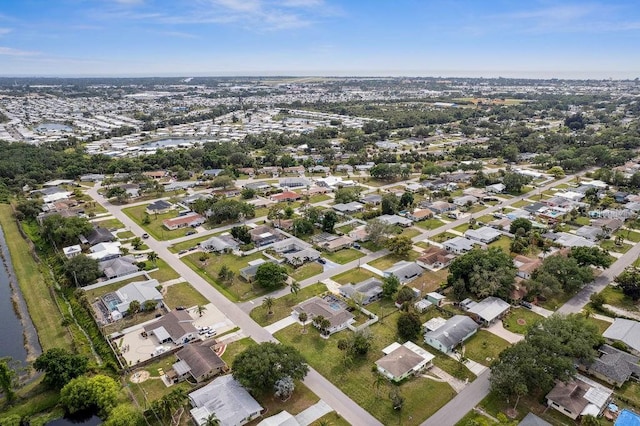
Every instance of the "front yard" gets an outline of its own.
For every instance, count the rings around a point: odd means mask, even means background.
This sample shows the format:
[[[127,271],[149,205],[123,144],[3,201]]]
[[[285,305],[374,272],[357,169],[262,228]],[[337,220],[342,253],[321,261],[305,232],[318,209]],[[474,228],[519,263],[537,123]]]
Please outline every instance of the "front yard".
[[[318,295],[327,291],[325,284],[317,283],[301,289],[297,295],[292,293],[282,297],[275,299],[271,315],[267,315],[267,309],[261,305],[256,306],[250,313],[251,318],[263,327],[276,322],[290,315],[294,306],[314,296]]]
[[[373,267],[383,271],[389,268],[398,262],[404,260],[409,261],[413,261],[418,258],[420,254],[414,250],[410,250],[406,256],[401,257],[393,254],[389,254],[373,261],[368,264]]]
[[[310,278],[323,272],[323,266],[316,262],[309,262],[295,269],[291,266],[287,266],[288,271],[288,275],[293,279],[297,281],[301,281]]]
[[[166,292],[163,297],[165,305],[172,309],[178,306],[182,306],[189,307],[208,304],[208,300],[203,296],[188,283],[186,282],[181,283],[168,286]]]
[[[480,330],[464,343],[464,353],[466,357],[479,363],[488,366],[494,361],[503,350],[510,346],[509,342],[485,330]]]
[[[350,248],[345,248],[332,253],[327,252],[323,252],[322,257],[330,260],[333,262],[340,264],[345,264],[358,259],[365,256],[365,254],[358,250]]]
[[[428,230],[432,230],[437,228],[443,226],[445,223],[438,219],[431,218],[433,219],[422,220],[424,221],[415,222],[414,225],[415,226]]]
[[[239,270],[247,266],[249,261],[266,258],[259,252],[246,256],[239,257],[231,254],[208,254],[199,252],[195,252],[184,256],[180,259],[184,262],[232,301],[241,301],[248,300],[266,293],[264,289],[258,287],[240,277]],[[235,274],[232,281],[228,284],[224,284],[218,279],[218,275],[223,265],[225,265]],[[199,259],[205,254],[206,260],[202,261]]]
[[[383,355],[380,350],[396,340],[396,313],[388,318],[384,324],[378,323],[370,328],[375,337],[367,357],[355,359],[351,362],[345,362],[344,353],[337,348],[337,341],[351,331],[343,331],[327,339],[321,338],[315,328],[307,326],[308,334],[301,334],[302,326],[295,324],[276,333],[275,337],[282,342],[296,347],[303,355],[312,367],[316,369],[357,403],[386,425],[398,423],[398,412],[393,409],[388,394],[395,387],[405,399],[402,411],[404,425],[417,425],[434,413],[456,394],[448,384],[421,377],[412,378],[398,386],[387,382],[379,387],[374,387],[373,363]]]
[[[503,324],[504,328],[512,332],[524,335],[533,324],[543,319],[543,317],[528,309],[524,308],[513,308],[503,319]]]
[[[157,279],[160,283],[171,280],[176,279],[181,276],[163,260],[159,258],[155,260],[155,268],[154,267],[153,263],[149,261],[145,261],[147,267],[152,269],[158,269],[151,272],[149,272],[149,276],[154,279]]]
[[[369,278],[374,277],[380,277],[369,270],[362,268],[354,268],[354,269],[347,271],[335,276],[331,277],[332,280],[344,285],[351,283],[356,284],[361,282]]]

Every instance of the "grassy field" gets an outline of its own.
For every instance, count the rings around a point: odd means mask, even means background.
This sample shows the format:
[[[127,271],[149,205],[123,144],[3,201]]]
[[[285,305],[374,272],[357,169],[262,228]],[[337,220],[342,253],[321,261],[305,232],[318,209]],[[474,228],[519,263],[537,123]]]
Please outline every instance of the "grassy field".
[[[56,347],[71,347],[71,340],[70,336],[61,325],[61,315],[51,294],[43,274],[48,272],[44,271],[45,267],[36,263],[30,253],[28,244],[21,235],[16,223],[12,217],[12,208],[8,205],[0,204],[0,222],[11,257],[13,268],[32,320],[36,328],[43,351]]]
[[[640,233],[635,231],[627,230],[622,230],[622,229],[617,231],[613,234],[616,236],[621,236],[625,239],[627,240],[635,243],[640,242]]]
[[[291,269],[288,274],[291,278],[297,281],[301,281],[312,277],[323,272],[323,266],[316,262],[309,262],[297,268]]]
[[[181,276],[163,260],[159,258],[155,260],[155,264],[158,270],[149,273],[150,277],[156,279],[161,283],[167,281],[179,278]],[[148,262],[153,268],[152,262]]]
[[[350,424],[338,414],[336,412],[332,412],[325,415],[311,424],[310,426],[329,426],[327,425],[336,426],[350,426]]]
[[[120,231],[122,232],[118,232],[116,235],[117,238],[123,240],[129,239],[135,237],[135,235],[133,232],[129,231]]]
[[[503,350],[510,346],[509,342],[485,330],[480,330],[464,343],[464,353],[466,357],[486,366],[489,366]]]
[[[272,314],[267,316],[267,309],[261,305],[256,306],[250,313],[251,318],[263,327],[285,318],[290,315],[293,307],[303,301],[327,291],[325,284],[319,283],[302,288],[297,294],[290,294],[276,299],[272,308]]]
[[[184,262],[211,284],[233,301],[249,300],[265,293],[264,289],[257,287],[241,278],[239,273],[240,269],[248,266],[248,262],[257,259],[267,259],[259,252],[246,256],[239,257],[231,254],[210,254],[205,262],[198,260],[203,253],[192,253],[184,256],[180,259]],[[230,284],[223,284],[218,279],[218,274],[223,264],[225,265],[235,273],[233,280]]]
[[[429,292],[434,291],[439,288],[440,284],[446,281],[448,274],[448,267],[440,270],[436,271],[425,270],[423,274],[414,280],[407,285],[420,290],[425,294]]]
[[[613,251],[619,253],[625,253],[630,250],[632,246],[629,244],[624,243],[621,245],[616,245],[614,240],[602,240],[604,241],[600,242],[600,246],[604,249],[609,251]]]
[[[634,303],[632,299],[624,294],[619,288],[612,286],[606,286],[600,294],[604,296],[606,302],[605,303],[625,309],[634,311],[638,310],[638,305]]]
[[[414,250],[410,250],[406,256],[401,257],[393,254],[389,254],[373,261],[368,264],[382,271],[388,269],[396,263],[403,260],[412,261],[418,258],[420,254]]]
[[[301,325],[295,324],[276,333],[276,337],[282,342],[296,347],[311,365],[360,405],[384,424],[395,424],[398,420],[398,412],[393,409],[388,397],[390,391],[395,387],[405,399],[402,412],[411,413],[411,418],[404,416],[402,423],[406,425],[417,425],[435,412],[456,394],[448,384],[420,377],[412,378],[399,385],[385,383],[379,389],[373,386],[372,364],[382,356],[381,349],[395,341],[396,337],[395,314],[382,324],[378,323],[369,328],[375,337],[367,357],[355,359],[352,363],[343,363],[344,355],[337,347],[337,341],[341,338],[340,334],[349,333],[345,330],[329,339],[322,339],[315,328],[308,327],[308,334],[301,334]]]
[[[224,362],[231,368],[234,358],[242,352],[249,347],[258,344],[249,337],[247,337],[240,340],[234,341],[226,345],[225,350],[221,357]]]
[[[409,238],[413,238],[414,237],[421,234],[421,232],[411,227],[407,227],[406,229],[405,227],[399,235],[405,236]]]
[[[464,223],[452,228],[456,231],[462,233],[466,232],[470,227],[469,223]]]
[[[156,400],[167,394],[177,388],[182,389],[189,393],[190,385],[186,382],[179,383],[169,388],[163,383],[158,372],[158,368],[166,372],[170,370],[175,360],[175,356],[167,356],[136,371],[147,371],[151,374],[149,379],[140,383],[135,383],[131,381],[132,373],[127,378],[127,383],[129,388],[134,395],[140,406],[145,407],[146,401],[151,402]]]
[[[314,195],[309,198],[309,203],[313,204],[328,200],[332,199],[330,198],[332,197],[326,194],[316,194],[318,195]]]
[[[502,234],[498,240],[493,242],[488,245],[490,247],[499,247],[504,251],[507,253],[510,253],[510,248],[511,242],[512,240],[508,237]]]
[[[204,241],[205,241],[213,236],[212,234],[208,234],[208,235],[196,237],[182,242],[173,244],[168,247],[169,251],[173,253],[177,253],[182,250],[188,249],[195,246]]]
[[[188,227],[174,230],[169,230],[164,227],[162,221],[166,219],[174,218],[178,216],[178,210],[172,210],[167,213],[157,215],[153,214],[149,215],[150,223],[148,224],[143,224],[143,220],[146,215],[146,205],[141,205],[122,209],[122,211],[144,229],[148,233],[158,240],[170,240],[176,238],[183,237],[192,228]]]
[[[513,308],[503,320],[504,329],[505,328],[512,332],[524,335],[533,324],[543,319],[543,317],[525,308]]]
[[[98,221],[91,222],[95,225],[106,229],[112,230],[125,228],[124,227],[124,225],[118,219],[112,218],[113,219],[109,219]]]
[[[640,383],[629,381],[620,388],[615,391],[616,394],[621,396],[627,400],[632,404],[635,405],[636,409],[640,407]]]
[[[442,243],[456,237],[457,235],[447,232],[443,232],[445,233],[438,234],[430,238],[433,241],[438,243]]]
[[[371,271],[363,268],[357,268],[349,271],[344,272],[338,275],[331,277],[332,280],[344,285],[351,283],[356,284],[365,280],[372,277],[379,277]]]
[[[524,199],[511,204],[511,206],[517,208],[521,208],[529,205],[531,202],[527,200]]]
[[[438,219],[428,219],[426,220],[420,221],[415,223],[414,225],[427,230],[432,230],[444,225],[445,223]]]
[[[332,261],[339,264],[345,264],[357,259],[365,256],[365,254],[355,249],[348,248],[342,249],[332,253],[323,253],[323,257]]]
[[[172,309],[178,306],[182,306],[189,307],[208,304],[208,300],[203,296],[193,287],[187,282],[180,283],[168,286],[165,294],[163,298],[165,305]]]
[[[249,426],[254,426],[261,422],[266,417],[274,415],[282,411],[286,411],[293,415],[299,414],[307,408],[319,401],[318,397],[300,381],[296,381],[294,391],[290,398],[284,401],[274,395],[272,391],[261,394],[255,395],[256,399],[265,410],[262,416],[246,424]]]
[[[588,317],[590,318],[587,318],[587,322],[592,324],[596,326],[600,334],[602,334],[612,323],[607,321],[598,319],[592,317]]]

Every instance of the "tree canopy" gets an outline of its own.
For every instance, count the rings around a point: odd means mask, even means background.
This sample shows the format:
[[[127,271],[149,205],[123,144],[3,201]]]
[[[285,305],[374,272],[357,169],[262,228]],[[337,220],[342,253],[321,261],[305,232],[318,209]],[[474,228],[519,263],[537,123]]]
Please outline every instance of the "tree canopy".
[[[116,405],[120,392],[120,387],[116,381],[110,377],[103,375],[96,375],[92,377],[81,376],[73,379],[62,388],[60,392],[60,402],[70,414],[94,408],[97,408],[99,415],[106,417]]]
[[[45,376],[43,382],[47,385],[53,388],[60,389],[71,380],[85,373],[87,370],[88,361],[86,357],[73,354],[62,348],[53,348],[45,352],[36,359],[34,363],[34,368],[38,371],[44,372]]]
[[[286,269],[282,266],[272,262],[266,262],[258,266],[255,277],[255,282],[261,287],[270,290],[274,290],[284,286],[287,278],[287,274]]]
[[[625,295],[629,297],[634,301],[640,300],[640,273],[635,269],[630,269],[625,270],[619,275],[615,279],[615,281],[622,290]]]
[[[232,365],[232,373],[235,379],[239,381],[246,388],[257,391],[265,391],[273,389],[276,382],[281,379],[289,377],[295,380],[302,380],[306,375],[309,368],[301,354],[294,347],[270,342],[265,342],[260,344],[251,346],[237,356]]]
[[[479,297],[495,296],[505,299],[509,297],[515,281],[516,269],[510,256],[498,247],[492,247],[486,250],[474,249],[456,258],[450,265],[448,283],[453,286],[454,295],[461,300],[469,293],[473,294]]]
[[[85,286],[95,281],[103,273],[100,269],[98,260],[92,258],[82,254],[79,255],[65,261],[64,266],[64,270],[65,274],[71,283],[78,286]]]

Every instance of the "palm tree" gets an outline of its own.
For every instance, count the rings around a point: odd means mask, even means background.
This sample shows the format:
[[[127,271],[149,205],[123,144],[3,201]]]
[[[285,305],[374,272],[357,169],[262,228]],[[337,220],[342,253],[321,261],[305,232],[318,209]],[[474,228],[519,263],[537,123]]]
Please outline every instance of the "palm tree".
[[[152,262],[154,266],[158,266],[156,264],[156,262],[159,257],[157,253],[153,251],[147,254],[147,259]]]
[[[141,306],[140,302],[136,300],[132,300],[129,305],[128,312],[134,316],[140,311]]]
[[[215,413],[212,413],[206,418],[204,423],[202,424],[205,426],[220,426],[221,424],[220,420],[217,418]]]
[[[306,334],[306,321],[308,320],[308,316],[305,312],[301,312],[298,316],[298,318],[302,324],[303,325],[302,334]]]
[[[273,297],[269,296],[268,296],[264,298],[263,301],[262,305],[267,309],[267,315],[272,315],[273,313],[272,309],[275,302],[275,300]]]
[[[376,391],[376,394],[379,398],[380,394],[379,396],[380,387],[385,384],[386,384],[386,380],[385,377],[380,374],[376,372],[374,372],[374,378],[373,385]]]
[[[296,296],[297,296],[301,288],[300,283],[299,283],[296,281],[294,279],[290,285],[290,292]]]
[[[126,247],[122,246],[120,248],[120,252],[122,256],[124,256],[128,255],[130,250]]]
[[[206,307],[202,305],[198,305],[196,308],[196,312],[198,313],[199,317],[203,317],[202,316],[204,312],[207,308]]]

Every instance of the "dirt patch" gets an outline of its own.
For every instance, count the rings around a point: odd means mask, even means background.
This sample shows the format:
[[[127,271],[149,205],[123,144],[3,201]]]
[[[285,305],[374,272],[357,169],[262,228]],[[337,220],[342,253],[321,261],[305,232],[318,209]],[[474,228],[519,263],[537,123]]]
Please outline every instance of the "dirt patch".
[[[517,324],[522,326],[526,325],[526,320],[521,318],[518,318],[517,320]]]
[[[147,370],[143,370],[133,373],[130,377],[130,381],[133,383],[141,383],[149,379],[150,378],[150,374]]]

